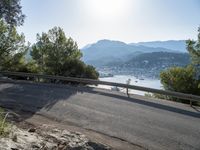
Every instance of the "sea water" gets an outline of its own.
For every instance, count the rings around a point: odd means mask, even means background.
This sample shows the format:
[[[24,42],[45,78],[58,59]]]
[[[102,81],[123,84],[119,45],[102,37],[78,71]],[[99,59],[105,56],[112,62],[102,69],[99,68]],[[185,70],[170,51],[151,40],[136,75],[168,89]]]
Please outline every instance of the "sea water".
[[[118,83],[122,83],[126,84],[128,79],[130,79],[130,85],[134,85],[139,86],[152,88],[157,89],[163,89],[162,85],[159,79],[154,79],[142,78],[138,78],[134,76],[128,75],[116,75],[112,77],[108,77],[100,78],[99,77],[100,81],[105,81]],[[129,92],[134,94],[143,95],[148,92],[133,90],[129,90]],[[98,88],[109,89],[115,89],[111,86],[103,85],[98,85]],[[118,87],[120,88],[118,89],[122,92],[126,92],[126,89]]]

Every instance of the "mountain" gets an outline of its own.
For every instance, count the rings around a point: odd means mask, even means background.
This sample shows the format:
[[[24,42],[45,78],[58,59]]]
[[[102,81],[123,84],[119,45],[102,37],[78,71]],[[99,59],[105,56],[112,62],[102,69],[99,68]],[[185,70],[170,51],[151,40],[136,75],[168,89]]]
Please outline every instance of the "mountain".
[[[186,47],[186,41],[184,40],[170,40],[168,41],[155,41],[147,42],[131,43],[130,45],[144,46],[149,47],[159,48],[160,47],[173,50],[183,52],[187,52]]]
[[[144,68],[152,68],[157,67],[161,68],[163,67],[180,66],[184,66],[189,64],[190,60],[189,54],[187,53],[179,53],[161,52],[154,52],[150,53],[145,53],[135,57],[131,59],[125,63],[123,65],[131,67]]]
[[[82,48],[82,49],[86,49],[90,47],[92,44],[87,44],[87,45]]]
[[[188,53],[181,53],[163,52],[153,52],[149,53],[144,53],[134,57],[125,62],[117,63],[111,63],[106,65],[101,68],[98,69],[101,70],[109,70],[109,73],[114,74],[129,74],[127,75],[133,74],[136,76],[144,76],[150,78],[159,78],[159,76],[160,72],[166,69],[171,67],[178,66],[180,67],[188,65],[190,62],[190,58]]]
[[[174,52],[174,50],[172,50],[160,47],[149,47],[141,45],[135,45],[127,44],[123,42],[119,41],[103,40],[102,40],[90,45],[88,45],[82,49],[83,57],[83,61],[87,63],[92,65],[99,66],[104,65],[110,63],[124,62],[131,58],[139,55],[143,53],[158,52],[162,51],[165,52]]]

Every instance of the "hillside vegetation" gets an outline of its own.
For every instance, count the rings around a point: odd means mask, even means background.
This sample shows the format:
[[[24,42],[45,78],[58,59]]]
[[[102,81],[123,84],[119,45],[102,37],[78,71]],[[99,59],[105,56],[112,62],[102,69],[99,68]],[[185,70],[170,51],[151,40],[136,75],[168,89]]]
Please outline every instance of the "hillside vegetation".
[[[10,1],[4,0],[0,2],[0,71],[11,71],[26,72],[46,74],[52,75],[56,75],[76,77],[98,79],[98,73],[93,66],[87,65],[81,60],[82,54],[78,47],[76,42],[71,38],[66,36],[63,30],[59,27],[55,27],[51,29],[46,33],[37,34],[36,37],[37,41],[32,45],[26,41],[23,33],[18,33],[17,27],[23,25],[25,17],[21,10],[20,0]],[[27,53],[30,53],[31,56],[27,60]]]
[[[184,66],[188,64],[189,64],[190,60],[189,55],[186,53],[178,53],[160,52],[153,52],[151,53],[145,53],[132,58],[132,59],[126,62],[125,65],[126,66],[132,67],[149,68],[165,68],[173,66]]]
[[[174,67],[167,69],[169,70],[164,71],[160,74],[161,82],[166,90],[170,90],[179,92],[192,94],[196,95],[200,95],[200,27],[198,30],[198,39],[197,41],[191,40],[187,40],[186,45],[187,43],[187,49],[189,53],[191,59],[191,63],[188,66],[184,67]],[[181,100],[179,98],[178,101],[186,102],[188,101]],[[171,98],[169,99],[176,100],[178,100],[177,99]]]

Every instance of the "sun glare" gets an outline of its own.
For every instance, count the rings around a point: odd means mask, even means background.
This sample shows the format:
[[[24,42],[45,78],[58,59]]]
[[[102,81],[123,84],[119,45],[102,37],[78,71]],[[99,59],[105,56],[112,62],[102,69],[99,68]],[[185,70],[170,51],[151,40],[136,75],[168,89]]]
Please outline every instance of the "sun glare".
[[[87,0],[86,6],[87,4],[87,9],[91,15],[98,18],[98,19],[102,18],[106,19],[111,18],[113,18],[125,15],[125,13],[127,13],[130,7],[131,3],[132,0]]]

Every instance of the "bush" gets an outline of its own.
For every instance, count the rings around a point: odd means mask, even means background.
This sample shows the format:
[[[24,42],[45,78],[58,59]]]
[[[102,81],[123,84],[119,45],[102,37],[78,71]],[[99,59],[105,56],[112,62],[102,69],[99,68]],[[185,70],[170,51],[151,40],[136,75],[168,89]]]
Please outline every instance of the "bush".
[[[99,75],[98,73],[93,66],[87,65],[83,62],[81,60],[75,59],[69,59],[63,66],[60,71],[60,74],[58,75],[70,77],[87,78],[94,79],[98,79]]]
[[[160,77],[161,78],[161,82],[166,90],[174,91],[184,93],[198,95],[200,95],[200,89],[199,87],[200,81],[195,78],[196,76],[196,71],[194,67],[192,66],[188,66],[184,68],[180,67],[177,67],[171,68],[165,71],[161,72]],[[188,103],[188,101],[184,100],[177,99],[173,98],[173,100],[181,102]],[[172,99],[171,97],[170,99]]]
[[[54,27],[54,28],[49,30],[47,33],[37,34],[37,41],[32,47],[31,54],[32,58],[37,65],[40,73],[48,74],[51,75],[55,75],[71,77],[86,78],[94,79],[98,79],[98,73],[95,69],[94,67],[86,65],[86,64],[79,59],[82,57],[82,54],[76,42],[71,38],[67,38],[62,28],[58,27]]]

